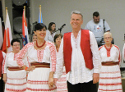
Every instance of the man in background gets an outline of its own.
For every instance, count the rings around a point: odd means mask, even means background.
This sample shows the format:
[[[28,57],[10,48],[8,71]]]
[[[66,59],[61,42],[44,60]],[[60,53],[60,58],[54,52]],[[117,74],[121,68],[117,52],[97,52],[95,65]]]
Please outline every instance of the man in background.
[[[98,46],[101,46],[101,42],[100,41],[102,40],[104,32],[110,31],[110,28],[108,24],[104,19],[100,19],[100,16],[99,11],[98,13],[97,11],[93,13],[93,20],[91,20],[86,24],[85,29],[87,29],[93,32],[95,36],[96,40],[98,44]]]

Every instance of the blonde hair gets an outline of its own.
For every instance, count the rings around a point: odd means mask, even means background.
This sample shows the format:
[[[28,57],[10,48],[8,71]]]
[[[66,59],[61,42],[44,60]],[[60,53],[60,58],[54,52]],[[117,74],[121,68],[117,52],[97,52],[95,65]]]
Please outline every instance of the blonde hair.
[[[109,34],[111,37],[112,39],[112,33],[110,32],[105,32],[103,36],[104,38],[105,36],[105,35]]]

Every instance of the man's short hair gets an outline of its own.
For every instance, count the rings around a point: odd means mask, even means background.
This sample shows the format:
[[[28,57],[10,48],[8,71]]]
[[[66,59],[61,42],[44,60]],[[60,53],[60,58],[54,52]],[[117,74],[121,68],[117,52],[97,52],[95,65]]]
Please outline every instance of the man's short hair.
[[[81,16],[83,20],[83,16],[81,12],[76,10],[74,11],[73,12],[72,10],[71,15],[73,14],[77,14],[81,15]]]
[[[94,16],[98,17],[100,15],[98,11],[97,11],[93,13],[93,18]]]

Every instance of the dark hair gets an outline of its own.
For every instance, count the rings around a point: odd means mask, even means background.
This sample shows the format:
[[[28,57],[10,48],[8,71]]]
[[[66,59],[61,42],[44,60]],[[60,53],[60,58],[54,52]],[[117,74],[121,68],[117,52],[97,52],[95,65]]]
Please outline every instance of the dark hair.
[[[57,25],[53,22],[50,22],[48,26],[48,30],[51,31],[52,30],[51,26],[54,24]]]
[[[13,39],[11,42],[12,47],[14,42],[19,42],[20,44],[20,40],[18,39]]]
[[[54,37],[54,42],[56,42],[56,39],[61,36],[62,39],[63,35],[61,34],[56,34]]]
[[[35,26],[35,30],[34,31],[43,29],[44,27],[47,31],[47,28],[45,24],[41,23],[37,23]]]
[[[93,18],[94,16],[98,17],[100,15],[98,11],[97,11],[93,13]]]

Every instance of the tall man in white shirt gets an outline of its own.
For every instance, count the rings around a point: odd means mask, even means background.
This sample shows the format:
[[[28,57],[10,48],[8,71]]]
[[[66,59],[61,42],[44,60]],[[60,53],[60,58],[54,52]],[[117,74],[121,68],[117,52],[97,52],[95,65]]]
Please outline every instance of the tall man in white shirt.
[[[87,29],[93,32],[95,36],[96,40],[98,44],[98,46],[101,46],[101,42],[100,41],[102,40],[104,32],[110,31],[110,28],[108,24],[104,19],[100,19],[100,16],[99,11],[98,13],[97,11],[93,13],[93,19],[88,22],[85,27],[85,29]]]
[[[70,23],[72,27],[72,32],[65,33],[63,39],[62,39],[59,51],[59,55],[57,58],[57,63],[55,77],[55,81],[61,76],[63,68],[63,65],[65,65],[66,69],[67,76],[67,80],[68,92],[97,92],[96,86],[95,83],[97,83],[99,80],[99,74],[101,63],[100,55],[99,55],[97,43],[95,39],[94,35],[91,31],[87,30],[81,29],[81,26],[83,22],[83,15],[78,11],[73,11],[71,15],[71,18]]]

